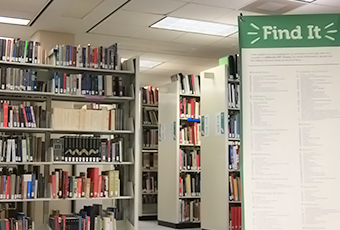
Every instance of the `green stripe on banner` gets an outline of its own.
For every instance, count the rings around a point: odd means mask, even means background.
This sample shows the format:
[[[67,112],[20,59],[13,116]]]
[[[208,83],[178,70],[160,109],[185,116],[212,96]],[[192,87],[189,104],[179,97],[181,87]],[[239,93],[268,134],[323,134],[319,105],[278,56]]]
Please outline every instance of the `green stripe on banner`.
[[[242,16],[242,20],[239,19],[239,36],[240,48],[265,48],[288,47],[311,47],[340,46],[340,14],[318,14],[316,15],[298,15],[256,16]]]

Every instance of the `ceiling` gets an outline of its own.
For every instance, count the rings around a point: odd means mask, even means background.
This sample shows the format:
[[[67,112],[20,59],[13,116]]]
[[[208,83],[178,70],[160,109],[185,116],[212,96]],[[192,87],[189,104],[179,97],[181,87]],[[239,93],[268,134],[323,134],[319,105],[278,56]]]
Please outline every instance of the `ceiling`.
[[[76,44],[109,45],[115,42],[119,43],[121,57],[126,58],[139,55],[141,59],[164,62],[153,69],[141,69],[142,75],[142,84],[160,85],[170,80],[170,75],[179,72],[197,74],[201,71],[218,65],[218,59],[229,54],[234,54],[238,52],[238,35],[234,34],[228,37],[222,37],[163,30],[148,27],[166,16],[170,16],[216,22],[237,25],[237,16],[241,14],[246,15],[279,14],[340,13],[340,0],[317,0],[312,3],[305,3],[294,0],[51,0],[1,0],[0,16],[4,16],[33,19],[40,15],[32,26],[20,26],[0,24],[0,36],[7,37],[19,37],[23,39],[29,39],[37,30],[44,30],[71,33],[75,34]],[[40,14],[45,7],[46,9]]]

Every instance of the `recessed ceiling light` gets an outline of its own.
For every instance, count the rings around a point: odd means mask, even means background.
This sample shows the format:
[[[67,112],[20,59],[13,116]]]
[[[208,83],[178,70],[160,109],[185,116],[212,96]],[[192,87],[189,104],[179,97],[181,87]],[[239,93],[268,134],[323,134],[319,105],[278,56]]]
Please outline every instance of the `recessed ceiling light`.
[[[161,20],[150,26],[150,27],[155,28],[180,31],[195,33],[205,34],[225,37],[237,32],[238,31],[238,27],[234,25],[230,25],[226,24],[210,22],[189,19],[170,17],[166,17]]]
[[[4,17],[0,16],[0,23],[12,24],[21,25],[29,25],[27,24],[31,21],[27,19],[14,18],[8,17]]]
[[[317,0],[295,0],[297,1],[309,3],[311,3]]]
[[[144,60],[140,60],[140,67],[143,68],[148,68],[150,69],[155,67],[163,63],[164,62],[154,61]],[[124,62],[124,61],[129,59],[125,58],[121,58],[121,61]]]

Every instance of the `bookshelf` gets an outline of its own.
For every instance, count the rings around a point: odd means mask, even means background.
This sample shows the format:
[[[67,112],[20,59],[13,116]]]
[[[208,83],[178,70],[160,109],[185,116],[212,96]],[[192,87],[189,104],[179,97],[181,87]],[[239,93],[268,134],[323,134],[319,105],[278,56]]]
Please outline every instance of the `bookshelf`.
[[[141,160],[142,158],[141,167],[141,184],[140,193],[141,195],[139,209],[139,220],[157,220],[157,211],[158,189],[158,88],[150,86],[146,86],[141,88],[141,99],[142,109],[141,114],[142,120],[141,125],[142,139]]]
[[[230,154],[232,154],[231,148],[235,147],[239,152],[240,140],[239,127],[234,128],[233,117],[237,115],[239,119],[240,110],[239,99],[237,101],[237,105],[230,103],[229,91],[230,87],[230,83],[235,84],[239,84],[239,80],[235,80],[229,73],[229,68],[226,64],[201,72],[203,86],[201,94],[201,115],[203,124],[201,145],[202,153],[202,180],[202,202],[201,206],[202,224],[201,222],[202,229],[209,229],[222,230],[231,229],[229,217],[230,217],[230,210],[237,208],[240,212],[241,202],[240,196],[236,201],[231,190],[230,183],[231,178],[235,179],[240,177],[240,172],[239,163],[234,167],[230,167]],[[236,151],[239,162],[240,153]],[[238,99],[240,94],[234,94]],[[231,217],[234,217],[234,213],[231,213]]]
[[[15,203],[17,208],[35,221],[35,229],[49,229],[49,218],[52,209],[58,209],[63,213],[79,212],[80,208],[86,205],[99,204],[103,207],[115,207],[118,213],[117,218],[117,225],[119,230],[127,230],[138,229],[138,206],[139,198],[135,190],[139,185],[140,173],[137,166],[141,160],[138,154],[134,154],[135,150],[140,149],[140,133],[136,131],[140,122],[140,98],[138,86],[139,82],[139,57],[126,60],[128,70],[116,70],[98,69],[64,66],[57,66],[42,64],[21,63],[0,61],[0,68],[19,68],[36,70],[39,77],[47,82],[47,92],[29,91],[0,90],[0,97],[5,101],[24,103],[35,103],[42,106],[46,112],[45,127],[41,128],[5,127],[0,127],[1,136],[24,135],[30,135],[41,138],[44,143],[42,151],[44,156],[42,161],[13,162],[13,156],[11,162],[0,162],[1,168],[10,167],[15,167],[19,170],[25,170],[30,172],[35,169],[45,176],[42,183],[44,192],[38,198],[8,199],[0,199],[0,203]],[[99,172],[115,170],[119,172],[118,188],[119,194],[113,197],[104,196],[98,197],[75,197],[55,198],[49,194],[52,186],[49,182],[49,177],[58,169],[68,172],[70,176],[79,176],[79,172],[85,172],[89,167],[98,168]],[[87,130],[52,127],[54,108],[59,106],[68,108],[83,104],[90,105],[94,103],[109,106],[113,104],[118,104],[123,111],[123,116],[129,118],[122,129],[114,130],[107,130],[99,129]],[[118,161],[90,161],[84,160],[58,161],[54,159],[55,150],[52,141],[66,135],[76,137],[88,137],[110,139],[116,137],[120,137],[122,141],[122,158]],[[58,94],[52,93],[51,83],[49,83],[55,71],[67,73],[88,73],[117,76],[122,77],[126,95],[121,97],[117,96],[99,96]]]
[[[184,110],[184,105],[187,109],[187,104],[182,102],[184,98],[188,103],[190,99],[194,99],[194,103],[199,103],[200,99],[199,91],[194,94],[184,94],[182,90],[182,80],[171,79],[174,81],[160,88],[159,115],[159,171],[158,214],[158,224],[164,226],[175,228],[200,228],[200,213],[199,209],[200,205],[200,166],[191,154],[200,153],[200,141],[196,134],[193,137],[194,129],[188,127],[196,127],[195,129],[199,135],[199,111],[197,111],[197,118],[193,112],[193,117],[187,117],[188,112],[192,110]],[[184,217],[185,210],[189,211],[193,209],[192,219],[188,216]],[[187,189],[185,182],[190,181],[191,189]],[[190,139],[188,139],[190,130],[192,133]],[[191,183],[193,178],[196,183]],[[189,162],[189,155],[192,160]],[[192,163],[191,168],[188,162]],[[180,77],[185,78],[182,74]]]

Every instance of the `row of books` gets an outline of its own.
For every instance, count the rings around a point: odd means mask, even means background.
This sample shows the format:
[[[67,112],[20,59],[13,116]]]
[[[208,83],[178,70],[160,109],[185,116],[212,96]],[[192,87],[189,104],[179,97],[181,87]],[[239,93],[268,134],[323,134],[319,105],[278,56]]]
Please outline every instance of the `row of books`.
[[[150,110],[143,108],[142,113],[143,124],[148,125],[157,125],[158,123],[158,110]]]
[[[158,192],[158,188],[157,183],[158,182],[157,178],[157,174],[153,173],[143,173],[142,184],[142,192],[144,193],[148,193],[153,194]]]
[[[46,111],[40,106],[25,106],[25,104],[19,104],[15,102],[3,101],[0,105],[0,126],[5,127],[38,128],[44,127],[46,124],[45,119],[46,121]]]
[[[45,197],[44,184],[45,186],[45,177],[40,173],[38,165],[34,167],[32,172],[20,172],[15,168],[2,167],[0,173],[0,200],[17,199],[32,199]]]
[[[228,117],[228,123],[229,137],[232,138],[240,138],[240,114],[238,113],[234,114],[229,114]]]
[[[238,54],[234,54],[236,55],[230,55],[229,54],[228,59],[229,75],[231,79],[240,79],[240,58]]]
[[[200,154],[200,150],[196,149],[180,149],[180,159],[179,164],[180,170],[197,170],[201,168],[201,164],[200,159],[201,161]]]
[[[143,147],[147,147],[156,148],[158,147],[158,130],[154,129],[143,129]]]
[[[104,211],[101,204],[94,204],[91,206],[83,206],[85,207],[78,212],[80,213],[72,214],[61,214],[59,210],[53,210],[50,216],[49,221],[49,227],[53,230],[84,230],[82,229],[89,230],[98,230],[96,229],[105,230],[117,230],[117,226],[116,219],[117,215],[116,208],[112,207],[109,207]]]
[[[229,212],[229,230],[241,230],[242,228],[242,210],[240,206],[231,206]]]
[[[0,162],[8,162],[6,163],[15,162],[41,162],[46,160],[45,142],[42,139],[42,137],[39,137],[27,135],[22,135],[4,136],[4,135],[0,137]]]
[[[241,152],[240,143],[238,142],[229,142],[229,169],[232,170],[240,170],[240,160]]]
[[[43,86],[44,83],[40,81],[37,80],[37,71],[33,70],[27,69],[14,68],[0,67],[1,85],[1,89],[4,90],[26,91],[42,91],[46,90],[46,82]]]
[[[200,95],[200,86],[201,88],[200,81],[200,76],[188,75],[184,75],[181,73],[179,73],[171,76],[171,80],[172,82],[176,81],[180,81],[180,90],[182,94],[189,94]]]
[[[119,137],[109,140],[108,139],[90,136],[64,136],[59,139],[53,139],[53,151],[54,161],[77,162],[123,162],[123,138]]]
[[[0,59],[1,61],[5,61],[25,63],[44,64],[45,62],[45,51],[44,49],[39,42],[31,41],[26,41],[22,40],[18,39],[0,39]]]
[[[179,221],[180,223],[189,222],[200,222],[201,218],[200,209],[201,204],[200,200],[180,200],[180,208],[179,217],[180,217]]]
[[[104,75],[96,75],[88,73],[78,74],[70,74],[59,72],[55,72],[52,81],[52,93],[60,94],[77,95],[83,95],[106,96],[125,96],[125,88],[123,84],[123,78],[120,76]]]
[[[69,172],[61,169],[55,169],[50,176],[49,180],[50,192],[50,197],[54,199],[77,198],[85,197],[86,198],[97,198],[104,197],[104,198],[120,196],[120,188],[119,171],[115,170],[102,171],[101,176],[99,173],[99,168],[87,168],[87,172],[81,172],[79,177],[73,176],[69,176]]]
[[[74,46],[62,44],[58,44],[49,52],[48,56],[48,60],[49,64],[59,66],[70,66],[87,68],[104,69],[118,70],[120,67],[120,59],[118,55],[118,48],[117,43],[115,43],[107,48],[100,46],[99,48],[95,47],[91,47],[91,45],[83,46]]]
[[[158,167],[158,153],[146,152],[144,152],[142,156],[142,168],[145,169],[157,169]]]
[[[159,89],[155,87],[150,86],[146,86],[141,89],[142,93],[142,100],[143,104],[147,104],[151,105],[158,104],[159,98]]]
[[[232,174],[230,175],[229,176],[229,191],[230,201],[241,201],[241,178],[239,176]]]
[[[5,212],[10,214],[6,215],[0,219],[0,229],[3,230],[34,230],[35,228],[34,222],[31,217],[26,217],[25,213],[21,212],[18,212],[15,210],[6,209]]]
[[[142,203],[144,204],[148,204],[157,205],[157,196],[153,195],[146,194],[142,195]]]
[[[229,108],[240,108],[240,85],[237,83],[228,83],[228,102]]]
[[[192,118],[199,119],[200,117],[200,103],[199,99],[193,98],[187,99],[189,98],[182,97],[180,100],[180,114],[181,118]]]
[[[121,130],[125,129],[125,122],[124,113],[123,109],[117,108],[107,110],[106,106],[101,109],[87,109],[87,107],[83,107],[82,109],[57,108],[53,108],[52,119],[52,128],[66,130],[77,130],[98,131]]]
[[[199,145],[201,141],[200,136],[200,129],[201,125],[199,123],[195,122],[194,123],[193,125],[183,126],[180,129],[180,143],[183,144],[190,144]]]
[[[182,197],[189,197],[200,196],[200,190],[201,192],[200,183],[200,173],[194,173],[190,172],[192,173],[181,173],[180,177],[179,178],[179,196]]]

